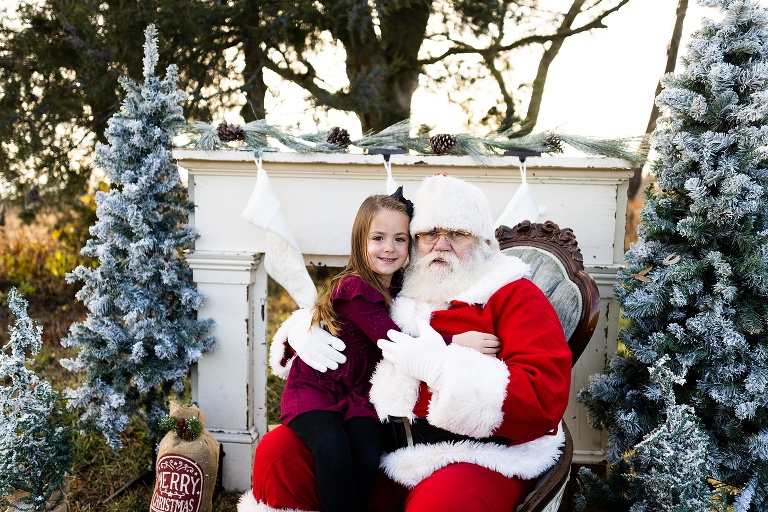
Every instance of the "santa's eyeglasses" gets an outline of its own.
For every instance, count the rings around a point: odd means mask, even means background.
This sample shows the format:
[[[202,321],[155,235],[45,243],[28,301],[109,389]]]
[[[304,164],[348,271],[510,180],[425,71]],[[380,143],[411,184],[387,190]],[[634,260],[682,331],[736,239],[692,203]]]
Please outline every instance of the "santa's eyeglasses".
[[[425,245],[435,245],[441,236],[444,236],[447,242],[451,244],[460,244],[472,239],[473,239],[473,235],[467,231],[453,230],[448,231],[442,230],[432,230],[415,234],[416,241]]]

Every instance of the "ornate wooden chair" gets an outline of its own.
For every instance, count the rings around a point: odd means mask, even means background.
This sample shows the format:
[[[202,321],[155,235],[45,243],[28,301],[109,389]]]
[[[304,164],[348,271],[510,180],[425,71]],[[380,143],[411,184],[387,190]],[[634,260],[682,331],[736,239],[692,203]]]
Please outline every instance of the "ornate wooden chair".
[[[594,279],[584,270],[583,259],[575,237],[571,229],[561,229],[554,222],[534,223],[524,221],[513,227],[500,226],[495,232],[503,253],[519,257],[531,266],[531,279],[544,293],[553,305],[561,321],[565,335],[572,352],[572,364],[576,362],[588,343],[596,327],[600,306],[599,292]],[[563,421],[565,440],[562,456],[556,465],[538,479],[536,486],[515,512],[557,512],[568,484],[573,454],[573,440]]]

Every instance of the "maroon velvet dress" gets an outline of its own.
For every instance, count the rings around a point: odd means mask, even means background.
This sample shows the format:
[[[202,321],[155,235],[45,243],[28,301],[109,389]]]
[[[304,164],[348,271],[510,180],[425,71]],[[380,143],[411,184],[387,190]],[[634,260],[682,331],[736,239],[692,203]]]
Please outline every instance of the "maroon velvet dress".
[[[346,363],[340,365],[338,369],[319,373],[297,357],[292,364],[281,399],[281,423],[286,425],[297,416],[307,411],[320,410],[338,413],[340,422],[344,423],[354,417],[379,418],[369,400],[370,378],[382,354],[376,343],[377,339],[386,338],[388,329],[400,330],[389,315],[384,298],[379,292],[360,277],[352,275],[341,280],[333,295],[333,303],[339,324],[338,337],[346,343],[343,353],[347,358]]]

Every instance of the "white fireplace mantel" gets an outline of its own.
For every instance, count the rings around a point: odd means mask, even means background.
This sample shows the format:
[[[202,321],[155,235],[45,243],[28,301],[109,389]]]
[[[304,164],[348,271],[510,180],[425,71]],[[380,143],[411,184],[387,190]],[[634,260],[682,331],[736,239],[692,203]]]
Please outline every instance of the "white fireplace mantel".
[[[266,246],[265,232],[240,217],[256,182],[257,167],[251,151],[205,151],[176,149],[173,156],[188,173],[190,195],[196,206],[191,221],[200,235],[188,260],[199,288],[206,298],[198,316],[216,320],[217,349],[201,358],[193,375],[193,397],[206,413],[207,427],[224,447],[224,487],[230,490],[248,489],[254,448],[267,429],[265,398],[267,359],[266,325],[267,277],[261,262]],[[608,357],[616,351],[619,309],[612,293],[618,267],[622,266],[627,186],[633,170],[627,161],[609,158],[528,157],[527,180],[538,201],[548,209],[544,218],[574,230],[588,271],[597,281],[603,305],[596,333],[574,369],[571,400],[565,417],[574,436],[575,462],[590,463],[602,460],[605,438],[587,424],[586,413],[575,401],[575,394],[586,385],[589,375],[601,372]],[[307,265],[343,266],[347,259],[352,221],[361,202],[368,195],[385,192],[386,172],[382,155],[302,153],[263,153],[263,166],[281,203],[281,209],[301,249]],[[491,157],[480,163],[467,156],[391,155],[390,160],[394,179],[404,187],[405,197],[412,197],[422,178],[441,172],[475,183],[488,196],[494,216],[499,216],[521,182],[517,157]]]

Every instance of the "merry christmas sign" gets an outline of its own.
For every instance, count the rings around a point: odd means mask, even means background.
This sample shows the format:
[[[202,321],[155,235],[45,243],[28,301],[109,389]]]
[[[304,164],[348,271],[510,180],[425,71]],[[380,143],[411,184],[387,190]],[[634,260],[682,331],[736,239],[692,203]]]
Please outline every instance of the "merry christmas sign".
[[[196,461],[186,456],[178,454],[165,454],[159,458],[156,468],[156,481],[155,488],[150,505],[150,512],[198,512],[201,506],[203,493],[204,472]]]

